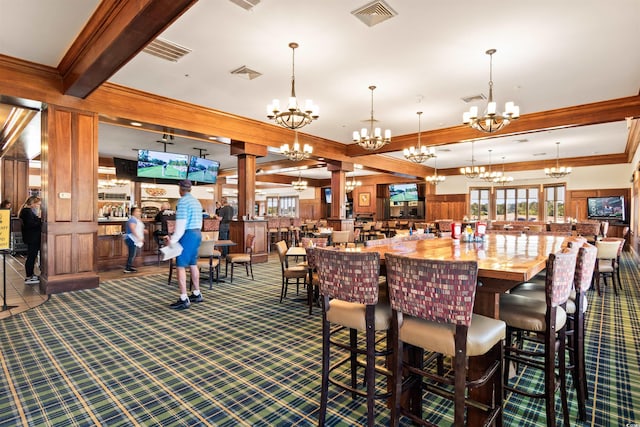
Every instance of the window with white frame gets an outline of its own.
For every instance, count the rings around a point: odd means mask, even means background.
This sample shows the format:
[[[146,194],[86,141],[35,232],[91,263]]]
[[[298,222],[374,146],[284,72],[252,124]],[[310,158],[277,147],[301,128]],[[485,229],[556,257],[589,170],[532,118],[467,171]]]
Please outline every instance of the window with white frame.
[[[566,192],[565,185],[544,186],[545,210],[545,221],[550,222],[565,222],[566,219],[565,214],[565,200]]]

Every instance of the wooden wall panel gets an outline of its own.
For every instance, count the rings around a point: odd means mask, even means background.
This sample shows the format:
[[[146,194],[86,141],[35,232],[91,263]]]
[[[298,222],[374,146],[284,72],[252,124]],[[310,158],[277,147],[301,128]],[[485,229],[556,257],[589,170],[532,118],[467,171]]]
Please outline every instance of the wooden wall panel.
[[[96,255],[95,251],[96,233],[79,233],[76,237],[76,243],[74,246],[74,252],[73,257],[77,264],[76,272],[91,272],[96,264]]]
[[[456,194],[452,195],[434,195],[426,197],[425,216],[426,221],[433,221],[439,219],[446,219],[461,220],[466,215],[467,207],[466,194]]]
[[[56,196],[53,215],[55,222],[66,221],[71,221],[72,209],[72,198],[64,199],[58,196],[62,193],[72,194],[72,175],[70,167],[73,163],[72,150],[72,116],[70,111],[59,111],[54,115],[53,125],[54,123],[53,131],[55,136],[56,144],[55,152],[56,160],[54,167],[49,167],[54,179],[51,185],[55,187]]]
[[[72,156],[77,163],[76,169],[77,173],[73,174],[75,181],[74,193],[81,196],[72,198],[72,204],[78,221],[90,222],[96,220],[97,203],[87,203],[88,200],[97,200],[97,186],[95,186],[98,162],[98,146],[97,123],[92,116],[79,114],[77,117],[77,137],[74,146],[74,152]]]
[[[617,189],[603,189],[581,190],[567,191],[566,203],[569,208],[565,215],[575,218],[579,221],[586,220],[587,218],[587,197],[594,197],[621,196],[625,197],[625,217],[629,223],[631,208],[631,190],[627,188],[621,188]]]
[[[0,183],[1,181],[0,198],[3,200],[7,199],[11,201],[12,205],[12,215],[17,216],[22,205],[28,196],[29,165],[27,160],[23,159],[19,159],[3,158],[0,164],[1,172]]]
[[[60,275],[72,273],[72,234],[65,234],[63,235],[56,235],[53,240],[54,244],[52,248],[56,255],[54,259],[54,268],[53,275]]]

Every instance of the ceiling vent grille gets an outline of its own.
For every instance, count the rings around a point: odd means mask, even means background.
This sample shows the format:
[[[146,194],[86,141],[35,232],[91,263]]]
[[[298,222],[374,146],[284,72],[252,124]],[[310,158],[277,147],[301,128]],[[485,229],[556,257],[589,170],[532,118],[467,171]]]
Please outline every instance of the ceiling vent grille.
[[[248,79],[248,80],[252,80],[262,75],[262,74],[243,65],[243,66],[231,71],[230,73],[237,76]]]
[[[360,20],[366,25],[371,27],[398,15],[391,7],[381,0],[376,0],[351,12],[354,16]]]
[[[485,100],[487,99],[485,95],[483,94],[477,94],[479,95],[474,95],[461,98],[465,103],[469,103],[471,102]]]
[[[143,49],[143,52],[172,62],[176,62],[192,51],[192,50],[161,38],[156,38]]]
[[[260,0],[229,0],[233,3],[242,8],[246,10],[250,10],[255,6],[260,3]]]

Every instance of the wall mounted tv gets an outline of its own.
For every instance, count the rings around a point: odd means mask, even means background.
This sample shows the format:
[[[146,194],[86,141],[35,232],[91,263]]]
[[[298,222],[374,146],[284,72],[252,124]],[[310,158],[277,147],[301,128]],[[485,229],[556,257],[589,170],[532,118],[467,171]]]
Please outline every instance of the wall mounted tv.
[[[623,222],[626,220],[625,213],[624,196],[609,196],[607,197],[591,197],[587,198],[587,214],[589,219],[611,219]]]
[[[138,150],[137,176],[143,178],[175,179],[177,180],[186,179],[189,162],[189,155],[173,153],[152,151],[150,150]]]
[[[392,203],[396,202],[411,201],[418,201],[418,192],[416,183],[407,183],[403,184],[389,184],[390,202]]]
[[[324,188],[325,201],[328,205],[329,204],[332,202],[331,188],[327,187],[328,188]]]
[[[218,161],[192,156],[189,165],[187,178],[194,182],[215,184],[217,180],[217,177],[220,165]]]

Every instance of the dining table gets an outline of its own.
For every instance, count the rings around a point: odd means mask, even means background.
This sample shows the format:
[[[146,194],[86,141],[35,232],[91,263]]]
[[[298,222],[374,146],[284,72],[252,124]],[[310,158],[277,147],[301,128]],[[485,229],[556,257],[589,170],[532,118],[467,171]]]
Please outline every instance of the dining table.
[[[475,313],[498,319],[500,294],[507,292],[518,284],[531,279],[545,268],[548,255],[562,249],[565,245],[566,236],[560,235],[493,234],[486,235],[480,240],[472,242],[464,242],[450,238],[443,238],[419,240],[398,240],[382,245],[342,249],[348,251],[379,252],[382,272],[384,270],[385,254],[390,253],[412,257],[447,260],[473,260],[478,262],[478,280],[474,308]],[[469,378],[477,378],[492,361],[488,357],[478,356],[469,360]],[[484,386],[471,389],[470,394],[473,400],[490,404],[492,396],[491,383]],[[471,405],[468,409],[468,426],[483,426],[484,413]]]

